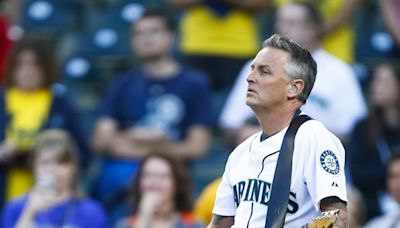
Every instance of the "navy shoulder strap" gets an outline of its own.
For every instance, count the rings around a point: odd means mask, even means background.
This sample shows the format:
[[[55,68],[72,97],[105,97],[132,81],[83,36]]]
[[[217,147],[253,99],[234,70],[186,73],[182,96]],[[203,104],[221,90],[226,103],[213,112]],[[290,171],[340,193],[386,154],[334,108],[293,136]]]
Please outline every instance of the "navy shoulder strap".
[[[295,136],[300,126],[305,122],[311,119],[308,115],[297,115],[291,122],[286,133],[285,133],[278,159],[275,171],[274,176],[270,198],[268,205],[268,210],[266,218],[265,228],[283,228],[288,205],[290,189],[292,169],[292,163],[294,147],[294,142]]]

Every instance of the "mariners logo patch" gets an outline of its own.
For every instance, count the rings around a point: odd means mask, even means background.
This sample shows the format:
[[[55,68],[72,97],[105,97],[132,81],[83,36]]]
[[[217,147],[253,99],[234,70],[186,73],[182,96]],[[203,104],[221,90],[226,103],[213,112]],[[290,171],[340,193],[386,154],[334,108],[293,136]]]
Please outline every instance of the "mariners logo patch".
[[[339,162],[336,156],[333,152],[329,150],[325,150],[321,155],[320,158],[320,162],[323,169],[329,173],[333,175],[337,175],[339,172]]]

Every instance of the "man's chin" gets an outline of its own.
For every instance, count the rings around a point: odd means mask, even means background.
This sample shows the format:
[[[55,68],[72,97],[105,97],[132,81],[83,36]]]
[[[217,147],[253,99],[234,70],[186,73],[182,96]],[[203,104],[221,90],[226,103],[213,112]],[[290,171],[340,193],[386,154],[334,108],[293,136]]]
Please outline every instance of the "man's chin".
[[[252,110],[255,106],[256,108],[256,106],[255,102],[251,101],[251,99],[246,99],[246,105],[250,107]]]

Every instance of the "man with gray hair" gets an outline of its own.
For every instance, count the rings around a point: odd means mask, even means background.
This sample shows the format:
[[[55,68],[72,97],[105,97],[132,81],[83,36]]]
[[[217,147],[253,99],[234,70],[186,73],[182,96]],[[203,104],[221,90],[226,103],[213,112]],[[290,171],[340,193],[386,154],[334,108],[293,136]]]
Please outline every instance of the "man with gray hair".
[[[318,12],[311,4],[297,1],[286,5],[277,9],[275,25],[276,33],[287,36],[294,41],[307,49],[312,55],[318,65],[318,72],[315,84],[306,104],[301,109],[312,117],[317,119],[323,123],[326,127],[346,144],[355,124],[367,114],[367,108],[359,82],[351,67],[344,62],[330,54],[319,46],[321,37],[322,21]],[[245,106],[245,95],[246,87],[245,79],[250,71],[251,61],[243,66],[242,70],[235,83],[229,95],[219,118],[219,125],[223,130],[226,139],[234,138],[236,130],[245,120],[254,115],[251,109]]]
[[[254,112],[262,130],[248,138],[231,153],[227,162],[220,186],[219,186],[213,211],[213,218],[209,228],[238,227],[301,227],[309,222],[321,212],[335,210],[336,216],[335,227],[345,227],[347,218],[346,207],[346,183],[344,171],[345,152],[340,140],[324,127],[322,123],[317,120],[310,119],[298,109],[306,102],[316,78],[317,66],[310,53],[305,49],[285,37],[274,35],[265,41],[263,47],[256,56],[251,65],[251,71],[247,78],[248,87],[246,95],[246,103]]]

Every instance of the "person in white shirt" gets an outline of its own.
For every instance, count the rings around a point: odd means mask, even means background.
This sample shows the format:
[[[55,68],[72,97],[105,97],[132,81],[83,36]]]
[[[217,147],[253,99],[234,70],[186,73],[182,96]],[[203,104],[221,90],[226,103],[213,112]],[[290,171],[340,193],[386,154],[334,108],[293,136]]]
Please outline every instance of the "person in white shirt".
[[[266,227],[267,211],[276,208],[270,207],[271,192],[274,188],[273,180],[277,161],[281,153],[282,141],[292,119],[304,114],[299,109],[306,102],[315,81],[317,66],[310,53],[305,49],[287,38],[275,34],[265,41],[263,47],[256,56],[251,65],[251,71],[247,78],[248,86],[246,96],[246,103],[255,113],[259,124],[262,130],[248,138],[231,153],[227,162],[220,186],[217,192],[213,213],[213,218],[208,228],[219,228]],[[307,223],[321,212],[335,209],[339,210],[339,217],[336,223],[336,227],[346,227],[347,216],[346,209],[346,183],[344,169],[345,151],[339,139],[326,129],[322,123],[316,120],[309,120],[300,126],[294,140],[294,146],[291,178],[286,217],[284,221],[284,227],[298,228]]]
[[[367,114],[367,109],[359,82],[350,66],[341,60],[335,57],[319,47],[320,35],[322,23],[317,11],[311,5],[304,3],[290,3],[277,10],[276,30],[278,34],[286,35],[291,39],[308,49],[317,63],[317,78],[313,89],[306,103],[302,108],[308,115],[319,120],[331,131],[342,140],[346,141],[356,123]],[[227,137],[232,137],[238,127],[242,125],[244,121],[254,114],[250,108],[245,105],[245,92],[247,88],[245,81],[250,71],[251,60],[248,63],[244,65],[227,99],[219,119],[219,126],[223,129]]]

